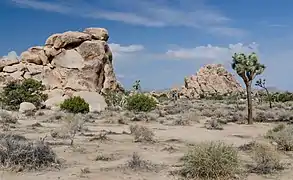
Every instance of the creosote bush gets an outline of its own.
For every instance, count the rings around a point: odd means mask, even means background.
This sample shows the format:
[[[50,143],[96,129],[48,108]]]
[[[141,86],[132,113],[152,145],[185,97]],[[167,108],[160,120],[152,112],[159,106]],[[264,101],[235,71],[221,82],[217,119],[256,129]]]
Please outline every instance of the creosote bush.
[[[36,107],[40,107],[42,102],[46,100],[47,99],[47,95],[42,93],[43,90],[45,90],[45,86],[40,82],[36,80],[32,79],[27,79],[23,81],[15,81],[11,82],[4,87],[2,92],[1,93],[0,100],[5,109],[17,110],[22,102],[28,102],[33,103]]]
[[[88,113],[89,111],[89,105],[84,99],[79,96],[75,96],[73,97],[72,97],[68,99],[64,100],[64,101],[60,106],[61,109],[64,110],[65,110],[72,113]]]
[[[58,165],[59,163],[56,157],[56,155],[50,147],[42,141],[33,142],[20,135],[8,134],[0,134],[0,163],[2,167],[20,170],[28,169],[29,170],[37,170],[42,168],[51,167]]]
[[[185,154],[181,160],[184,162],[183,167],[180,171],[181,175],[187,178],[212,179],[227,179],[231,178],[236,175],[239,171],[240,163],[238,156],[237,150],[232,147],[231,145],[227,145],[221,142],[202,142],[191,147],[191,149]]]
[[[137,93],[132,95],[127,98],[127,109],[130,110],[136,111],[138,112],[142,111],[144,112],[148,112],[155,109],[157,105],[157,103],[154,98],[151,97],[141,93]]]

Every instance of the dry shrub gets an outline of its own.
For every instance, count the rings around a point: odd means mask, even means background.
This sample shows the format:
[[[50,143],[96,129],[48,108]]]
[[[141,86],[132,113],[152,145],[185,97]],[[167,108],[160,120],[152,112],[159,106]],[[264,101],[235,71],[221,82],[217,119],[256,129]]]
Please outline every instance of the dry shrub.
[[[192,122],[200,123],[200,117],[197,112],[190,112],[189,114],[188,112],[187,119]]]
[[[181,117],[177,119],[176,118],[173,122],[173,125],[178,126],[187,126],[191,125],[191,122],[187,119],[185,119]]]
[[[1,123],[6,124],[16,124],[18,120],[17,119],[17,118],[13,116],[9,113],[5,111],[1,111],[0,113]]]
[[[266,138],[271,140],[275,143],[277,144],[278,149],[286,151],[292,151],[293,149],[293,125],[287,125],[281,124],[270,130],[268,131],[265,136]]]
[[[209,129],[210,130],[223,130],[223,126],[222,125],[219,121],[220,120],[213,119],[211,120],[207,120],[205,123],[205,128]]]
[[[130,125],[130,127],[129,128],[131,133],[134,137],[134,141],[137,142],[153,142],[154,140],[154,133],[148,128],[144,126],[136,125]]]
[[[252,172],[262,174],[267,174],[272,173],[279,170],[283,170],[284,168],[280,161],[280,157],[275,147],[268,143],[255,143],[252,149],[252,157],[255,161],[256,163],[254,167],[253,165]]]
[[[239,171],[240,167],[240,163],[238,155],[237,150],[230,145],[220,142],[203,142],[194,146],[185,154],[181,160],[184,162],[183,167],[180,171],[181,175],[187,178],[192,178],[197,179],[195,178],[210,179],[227,179],[231,178],[236,175]]]
[[[58,138],[65,139],[69,138],[71,140],[70,145],[73,145],[74,140],[76,133],[81,131],[84,130],[84,125],[85,121],[80,114],[75,114],[77,115],[71,114],[66,115],[68,116],[63,117],[63,126],[55,131],[51,132],[51,136],[54,138]]]
[[[15,169],[22,170],[26,169],[31,170],[35,170],[47,167],[52,167],[58,165],[59,163],[56,157],[56,155],[50,147],[42,141],[38,141],[34,142],[28,140],[24,137],[19,135],[9,134],[0,134],[0,155],[1,163],[2,167]]]
[[[127,160],[126,166],[131,169],[137,171],[145,170],[150,171],[157,169],[157,166],[156,165],[151,163],[151,162],[144,160],[137,154],[139,153],[134,152],[130,160],[128,162]]]

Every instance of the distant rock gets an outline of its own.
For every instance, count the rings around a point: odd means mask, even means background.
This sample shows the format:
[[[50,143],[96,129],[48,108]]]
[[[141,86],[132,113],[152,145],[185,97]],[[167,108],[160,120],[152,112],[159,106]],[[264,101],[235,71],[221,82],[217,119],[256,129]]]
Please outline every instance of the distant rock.
[[[226,70],[223,65],[219,64],[210,64],[200,68],[198,72],[196,74],[189,77],[185,78],[185,84],[180,91],[180,95],[183,96],[190,98],[199,98],[201,94],[207,96],[215,94],[222,95],[229,93],[235,92],[239,92],[243,91],[243,88],[233,75]]]

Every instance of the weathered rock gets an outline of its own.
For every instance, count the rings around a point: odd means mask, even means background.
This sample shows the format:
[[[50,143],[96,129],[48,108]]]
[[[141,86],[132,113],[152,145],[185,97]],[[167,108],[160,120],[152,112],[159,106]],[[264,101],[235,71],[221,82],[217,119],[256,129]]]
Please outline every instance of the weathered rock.
[[[85,100],[89,105],[90,109],[90,112],[100,112],[104,110],[107,106],[107,105],[103,96],[96,92],[95,92],[79,91],[81,92],[76,92],[72,95],[75,96],[79,96]]]
[[[91,108],[92,111],[100,111],[105,109],[104,99],[98,94],[108,90],[123,91],[123,88],[120,83],[116,79],[112,63],[112,53],[106,41],[107,41],[109,36],[107,30],[102,28],[89,28],[82,32],[76,32],[70,31],[51,35],[46,41],[45,46],[36,46],[29,49],[21,54],[21,62],[16,59],[10,60],[0,61],[0,87],[10,81],[32,78],[39,81],[42,81],[46,88],[46,93],[50,94],[50,90],[52,92],[46,103],[49,106],[55,107],[56,101],[63,100],[65,95],[70,95],[74,92],[78,93],[80,91],[87,92],[85,96],[92,103]],[[94,98],[97,97],[97,101],[91,101],[92,99],[87,94],[91,94]]]
[[[107,41],[109,38],[108,31],[106,29],[102,28],[86,28],[84,31],[84,32],[89,34],[91,35],[93,39]]]
[[[68,31],[61,34],[53,35],[50,38],[49,36],[50,40],[49,39],[46,41],[46,45],[49,44],[51,44],[53,41],[53,47],[57,49],[64,48],[68,48],[75,47],[79,45],[83,42],[89,40],[91,40],[91,35],[85,33],[72,31]]]
[[[185,84],[183,88],[181,89],[180,94],[187,97],[192,98],[197,98],[201,95],[207,96],[216,94],[221,95],[234,92],[239,92],[243,91],[243,89],[240,84],[233,75],[226,70],[225,69],[222,64],[209,64],[199,69],[199,70],[196,74],[191,76],[187,78],[185,78]]]
[[[82,69],[84,65],[84,61],[83,57],[75,50],[73,49],[71,50],[67,50],[58,55],[53,59],[52,64],[53,66],[67,68],[72,69],[76,68],[77,69]]]
[[[19,112],[24,113],[28,112],[26,111],[31,111],[36,110],[36,109],[35,105],[29,102],[24,102],[20,104]]]
[[[48,63],[48,59],[43,48],[44,47],[38,46],[34,47],[29,48],[26,52],[21,53],[21,60],[25,62],[31,63],[39,65],[46,65]]]
[[[5,66],[10,66],[16,64],[17,64],[20,62],[16,59],[11,59],[13,60],[7,59],[1,59],[0,62],[0,71],[2,71]]]
[[[65,95],[66,96],[57,95],[52,97],[51,97],[47,99],[44,103],[44,105],[45,105],[47,109],[55,110],[59,110],[60,108],[60,104],[65,100],[69,98],[69,96]]]

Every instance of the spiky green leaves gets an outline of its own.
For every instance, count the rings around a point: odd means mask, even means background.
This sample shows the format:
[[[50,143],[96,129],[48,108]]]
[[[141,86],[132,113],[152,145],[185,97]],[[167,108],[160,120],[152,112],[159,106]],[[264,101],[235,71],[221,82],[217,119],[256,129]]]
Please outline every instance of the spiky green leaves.
[[[256,75],[260,75],[264,71],[265,67],[265,65],[259,63],[258,60],[257,54],[253,52],[247,56],[243,53],[235,53],[232,57],[233,61],[232,63],[232,67],[237,73],[240,76],[246,81],[250,81],[254,79]]]

